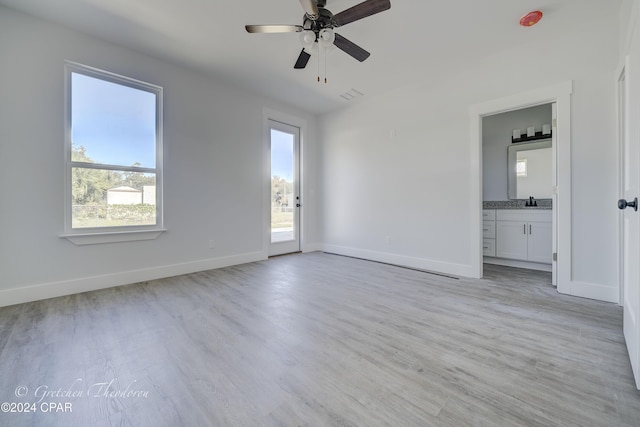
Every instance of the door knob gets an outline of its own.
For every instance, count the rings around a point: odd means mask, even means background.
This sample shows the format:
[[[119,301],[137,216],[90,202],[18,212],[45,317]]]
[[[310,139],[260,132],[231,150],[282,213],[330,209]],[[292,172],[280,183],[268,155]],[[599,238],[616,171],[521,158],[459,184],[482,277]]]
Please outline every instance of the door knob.
[[[620,199],[618,202],[618,207],[621,211],[622,210],[628,207],[632,207],[636,212],[638,209],[638,199],[636,196],[633,201],[629,202],[624,199]]]

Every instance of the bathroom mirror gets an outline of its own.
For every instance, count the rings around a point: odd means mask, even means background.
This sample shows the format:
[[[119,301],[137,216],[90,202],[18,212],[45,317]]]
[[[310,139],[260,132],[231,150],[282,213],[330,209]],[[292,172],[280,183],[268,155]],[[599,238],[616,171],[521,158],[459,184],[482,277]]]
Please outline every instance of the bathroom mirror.
[[[513,144],[508,147],[508,195],[509,199],[527,199],[531,196],[537,199],[548,199],[552,197],[552,139],[534,142]]]

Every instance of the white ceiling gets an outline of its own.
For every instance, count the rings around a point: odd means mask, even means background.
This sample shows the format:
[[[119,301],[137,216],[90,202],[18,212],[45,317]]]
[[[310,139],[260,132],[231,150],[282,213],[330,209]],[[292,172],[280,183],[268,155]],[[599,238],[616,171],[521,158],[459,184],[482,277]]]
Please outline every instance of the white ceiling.
[[[318,62],[314,56],[305,70],[294,70],[293,65],[301,49],[298,34],[247,34],[244,24],[302,24],[303,11],[298,0],[0,0],[0,4],[67,26],[117,44],[201,71],[314,113],[323,113],[350,104],[339,95],[354,88],[369,97],[418,80],[433,80],[455,67],[500,51],[527,45],[532,39],[553,38],[565,32],[587,31],[597,24],[599,15],[618,10],[621,0],[391,0],[391,9],[337,29],[339,33],[371,52],[370,58],[361,64],[336,48],[327,55],[327,84],[317,82]],[[544,11],[544,19],[533,28],[521,28],[518,23],[522,15],[536,9]],[[363,0],[328,0],[326,7],[335,14]],[[531,55],[543,55],[542,51]]]

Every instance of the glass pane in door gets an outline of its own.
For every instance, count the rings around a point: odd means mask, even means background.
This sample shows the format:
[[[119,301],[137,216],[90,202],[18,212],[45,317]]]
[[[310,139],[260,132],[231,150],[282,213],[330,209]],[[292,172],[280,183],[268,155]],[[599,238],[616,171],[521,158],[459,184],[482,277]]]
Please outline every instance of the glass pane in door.
[[[295,141],[295,135],[271,129],[271,242],[275,243],[295,240],[295,227],[294,214],[296,209],[295,178],[294,145]]]

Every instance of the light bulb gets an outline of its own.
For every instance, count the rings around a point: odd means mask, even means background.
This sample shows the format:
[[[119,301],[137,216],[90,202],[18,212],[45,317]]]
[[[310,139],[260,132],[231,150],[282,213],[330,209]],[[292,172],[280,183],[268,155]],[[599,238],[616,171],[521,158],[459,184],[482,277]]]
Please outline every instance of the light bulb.
[[[330,29],[324,29],[320,31],[319,36],[319,42],[321,46],[325,48],[329,47],[334,44],[335,38],[335,33]]]
[[[300,33],[300,40],[302,44],[305,49],[311,49],[313,45],[316,40],[316,36],[314,32],[310,30],[305,30]]]

